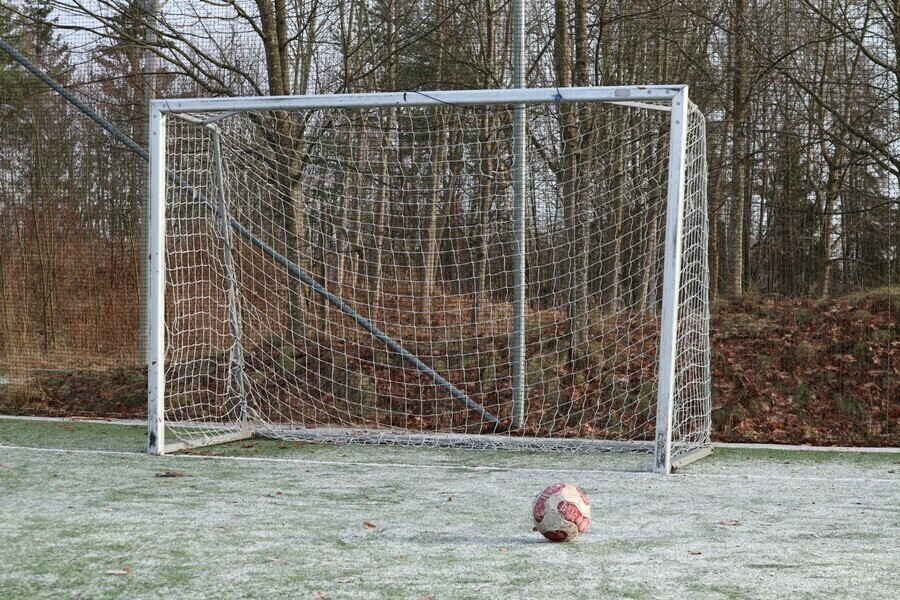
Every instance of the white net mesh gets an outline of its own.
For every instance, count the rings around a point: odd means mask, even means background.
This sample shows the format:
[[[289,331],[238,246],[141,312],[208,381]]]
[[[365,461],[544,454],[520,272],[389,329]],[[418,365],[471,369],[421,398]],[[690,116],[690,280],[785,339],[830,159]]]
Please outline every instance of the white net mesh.
[[[513,219],[512,109],[509,105],[376,108],[168,116],[167,167],[182,182],[167,185],[165,420],[169,437],[192,442],[250,425],[260,434],[290,439],[329,439],[480,446],[652,451],[655,434],[670,122],[669,112],[605,103],[539,104],[527,107],[524,424],[513,424],[513,359],[515,233]],[[692,107],[689,120],[672,440],[675,455],[709,444],[709,377],[704,118]]]

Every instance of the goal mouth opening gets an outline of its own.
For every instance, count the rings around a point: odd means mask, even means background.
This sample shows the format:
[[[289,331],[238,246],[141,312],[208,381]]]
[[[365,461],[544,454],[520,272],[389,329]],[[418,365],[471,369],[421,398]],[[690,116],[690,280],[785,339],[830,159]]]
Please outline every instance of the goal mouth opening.
[[[152,297],[151,425],[164,452],[166,424],[180,444],[192,444],[190,423],[231,422],[235,433],[336,441],[341,436],[365,443],[567,450],[632,448],[653,454],[667,472],[674,452],[710,443],[704,120],[681,86],[618,87],[157,101],[151,179],[156,247],[151,249]]]

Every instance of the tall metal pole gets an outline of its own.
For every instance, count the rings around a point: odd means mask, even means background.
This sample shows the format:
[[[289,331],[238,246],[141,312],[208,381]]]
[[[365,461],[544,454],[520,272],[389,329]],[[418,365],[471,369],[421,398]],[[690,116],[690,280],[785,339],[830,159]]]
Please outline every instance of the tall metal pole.
[[[156,43],[157,39],[155,32],[155,20],[158,9],[158,0],[145,0],[145,37],[146,47],[144,57],[144,109],[146,117],[145,146],[149,146],[150,134],[150,106],[155,94],[155,89],[157,66],[157,56],[150,48]],[[149,357],[148,350],[148,322],[149,282],[148,261],[141,261],[140,302],[139,359],[141,363],[146,363]],[[150,192],[148,184],[143,194],[142,223],[142,256],[146,255],[149,246],[150,232]]]
[[[522,103],[513,106],[513,226],[515,249],[513,264],[514,272],[513,309],[513,337],[511,347],[512,375],[512,427],[523,428],[525,421],[525,291],[526,284],[525,261],[525,208],[526,142],[525,107]],[[525,88],[525,25],[524,0],[513,0],[513,88]]]

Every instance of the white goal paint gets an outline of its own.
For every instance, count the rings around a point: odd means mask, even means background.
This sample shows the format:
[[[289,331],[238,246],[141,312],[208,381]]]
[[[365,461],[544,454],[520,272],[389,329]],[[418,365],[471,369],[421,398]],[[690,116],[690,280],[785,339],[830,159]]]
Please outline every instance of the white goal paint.
[[[149,368],[150,452],[160,453],[260,435],[285,439],[645,453],[648,467],[663,473],[709,452],[710,419],[705,124],[683,85],[422,92],[154,101],[151,113],[150,363]],[[525,110],[527,127],[514,127],[516,110]]]

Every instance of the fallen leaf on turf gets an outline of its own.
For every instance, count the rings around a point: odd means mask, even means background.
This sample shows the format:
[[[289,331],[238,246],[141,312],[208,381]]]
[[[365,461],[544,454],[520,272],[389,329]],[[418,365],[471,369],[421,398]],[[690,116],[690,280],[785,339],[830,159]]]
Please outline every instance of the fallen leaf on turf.
[[[106,575],[114,575],[118,576],[130,574],[130,568],[124,568],[122,569],[110,569],[105,572]]]
[[[719,522],[718,524],[724,526],[738,526],[741,524],[739,520],[733,519],[729,519],[731,520],[724,520]]]
[[[373,529],[377,527],[377,526],[369,521],[364,521],[363,524],[365,527]]]
[[[164,472],[157,472],[154,476],[164,478],[177,477],[187,477],[191,476],[184,473],[171,471]]]

